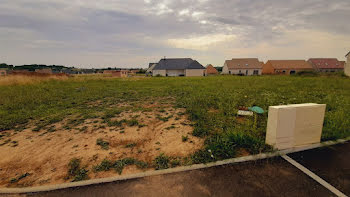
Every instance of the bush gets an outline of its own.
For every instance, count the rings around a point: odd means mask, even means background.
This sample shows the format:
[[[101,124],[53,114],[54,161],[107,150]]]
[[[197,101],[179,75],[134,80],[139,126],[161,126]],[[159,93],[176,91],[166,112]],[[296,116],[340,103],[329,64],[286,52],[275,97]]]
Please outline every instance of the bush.
[[[81,161],[79,159],[75,158],[74,158],[69,162],[68,167],[68,178],[73,178],[72,182],[80,181],[85,180],[87,180],[89,178],[88,175],[88,170],[84,169],[85,168],[80,168],[80,165]]]
[[[155,166],[155,169],[158,170],[165,169],[169,168],[169,157],[165,156],[163,153],[161,154],[155,158],[154,162]]]
[[[97,138],[96,144],[100,146],[101,146],[102,149],[107,150],[109,149],[109,142],[105,141],[102,140],[104,139],[99,138],[98,140]]]

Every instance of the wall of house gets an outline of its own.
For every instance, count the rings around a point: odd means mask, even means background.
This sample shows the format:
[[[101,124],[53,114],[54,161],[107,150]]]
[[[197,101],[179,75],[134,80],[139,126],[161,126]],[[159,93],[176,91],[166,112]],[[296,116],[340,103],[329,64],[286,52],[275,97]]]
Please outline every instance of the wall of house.
[[[205,69],[186,69],[185,72],[185,76],[189,76],[187,77],[194,76],[204,76]]]
[[[270,62],[267,62],[267,63],[263,65],[262,74],[274,74],[274,69]]]
[[[262,73],[262,69],[230,69],[229,72],[229,74],[233,74],[237,75],[239,74],[248,75],[246,76],[254,75],[254,70],[257,70],[258,72],[257,76],[258,75],[261,75]]]
[[[167,77],[168,76],[185,76],[185,70],[183,69],[178,69],[176,70],[166,70]]]
[[[339,72],[344,70],[340,68],[333,69],[335,68],[331,69],[327,69],[321,68],[323,69],[318,69],[319,72]]]
[[[313,71],[315,70],[311,68],[309,69],[295,69],[291,68],[293,69],[275,69],[275,73],[274,74],[286,75],[290,75],[292,71],[293,72],[294,71],[296,73],[303,71]]]
[[[229,71],[226,63],[225,63],[222,69],[221,75],[222,74],[229,74]]]
[[[157,76],[158,75],[162,76],[166,76],[166,70],[153,70],[153,74],[152,72],[153,75],[151,76]]]
[[[344,71],[346,75],[350,77],[350,55],[348,55],[347,58],[347,62],[345,64]]]
[[[128,71],[115,71],[117,72],[112,72],[112,76],[115,77],[127,77],[128,75]]]

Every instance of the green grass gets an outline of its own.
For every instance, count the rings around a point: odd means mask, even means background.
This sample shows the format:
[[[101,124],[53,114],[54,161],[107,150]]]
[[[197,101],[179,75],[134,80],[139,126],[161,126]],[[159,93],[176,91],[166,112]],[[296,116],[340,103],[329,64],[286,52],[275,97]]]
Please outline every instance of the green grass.
[[[194,128],[193,135],[205,138],[205,147],[190,157],[194,163],[212,161],[235,157],[239,149],[243,148],[252,154],[271,150],[264,143],[267,119],[267,113],[258,116],[256,122],[253,117],[249,117],[244,121],[238,121],[236,114],[239,106],[259,106],[266,110],[273,105],[301,103],[327,103],[322,140],[332,140],[350,136],[350,79],[339,75],[330,76],[260,76],[242,77],[234,76],[166,78],[158,77],[133,80],[118,79],[82,78],[78,80],[74,78],[63,81],[52,80],[34,84],[22,85],[0,86],[0,132],[6,130],[25,127],[30,123],[35,123],[38,131],[49,128],[50,124],[61,121],[63,117],[70,119],[67,123],[66,128],[71,129],[83,123],[86,119],[99,117],[105,119],[105,123],[120,127],[124,123],[129,126],[136,126],[141,124],[133,120],[109,123],[111,119],[121,113],[121,109],[114,106],[119,103],[128,103],[134,107],[129,110],[145,110],[138,104],[147,101],[158,101],[165,98],[162,102],[168,102],[168,98],[174,98],[176,107],[186,109],[186,113],[193,124]],[[172,114],[165,117],[158,115],[158,119],[165,122],[172,118]],[[98,105],[91,105],[98,101]]]

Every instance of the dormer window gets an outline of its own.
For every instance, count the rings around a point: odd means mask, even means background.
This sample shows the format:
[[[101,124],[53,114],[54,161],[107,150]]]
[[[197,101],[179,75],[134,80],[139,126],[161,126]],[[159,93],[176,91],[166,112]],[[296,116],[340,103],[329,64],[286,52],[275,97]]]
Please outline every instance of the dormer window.
[[[248,66],[248,64],[244,64],[247,66]]]

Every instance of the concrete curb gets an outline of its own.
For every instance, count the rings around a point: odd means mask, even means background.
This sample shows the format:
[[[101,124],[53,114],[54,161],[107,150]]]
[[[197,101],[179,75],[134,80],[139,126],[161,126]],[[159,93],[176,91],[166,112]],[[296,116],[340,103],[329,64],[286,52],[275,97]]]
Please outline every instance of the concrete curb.
[[[146,177],[151,176],[168,174],[206,168],[228,164],[238,163],[242,162],[258,160],[269,158],[296,152],[327,146],[333,145],[346,142],[350,140],[350,137],[334,141],[330,141],[294,148],[284,150],[268,153],[262,153],[260,154],[235,158],[204,164],[197,164],[190,166],[185,166],[174,168],[156,171],[149,171],[141,173],[134,174],[128,175],[124,175],[113,177],[89,180],[77,182],[73,182],[60,184],[43,186],[32,187],[24,188],[0,188],[0,194],[11,194],[30,193],[43,192],[62,189],[92,185],[97,184],[106,183],[125,180]]]

